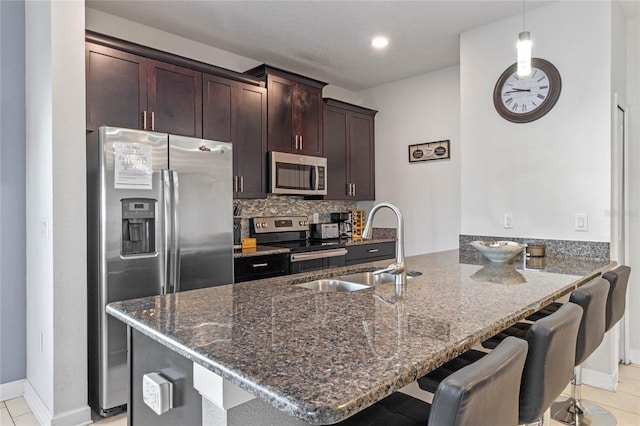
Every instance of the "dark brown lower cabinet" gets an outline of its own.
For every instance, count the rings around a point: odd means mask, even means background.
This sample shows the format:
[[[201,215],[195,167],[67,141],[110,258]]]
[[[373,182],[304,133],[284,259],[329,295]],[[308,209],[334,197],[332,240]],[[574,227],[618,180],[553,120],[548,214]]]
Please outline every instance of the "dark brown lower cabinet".
[[[263,255],[234,258],[234,282],[237,283],[247,281],[274,277],[289,274],[289,253]]]
[[[349,246],[347,247],[346,262],[346,266],[350,265],[387,259],[392,259],[396,256],[395,249],[395,242],[385,241],[387,242],[378,242],[366,244],[366,243]]]

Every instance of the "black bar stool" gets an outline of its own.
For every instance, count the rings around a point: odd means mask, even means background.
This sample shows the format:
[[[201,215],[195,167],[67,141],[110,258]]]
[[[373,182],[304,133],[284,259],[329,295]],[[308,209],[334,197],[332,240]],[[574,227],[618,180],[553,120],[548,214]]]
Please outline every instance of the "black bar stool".
[[[575,425],[613,426],[617,424],[617,420],[611,412],[592,402],[581,400],[581,377],[582,369],[581,364],[576,370],[572,392],[572,396],[569,400],[554,403],[551,410],[553,419],[566,424]],[[631,271],[630,267],[623,265],[603,274],[603,278],[610,284],[607,295],[605,313],[603,323],[604,330],[602,337],[623,317],[626,306],[626,292]],[[593,351],[593,350],[584,357],[580,365]]]
[[[572,303],[567,303],[554,313],[534,323],[528,328],[525,338],[529,346],[519,394],[519,424],[541,422],[544,413],[572,379],[575,357],[576,342],[582,316],[582,307]],[[429,391],[447,372],[436,370],[417,380],[419,385],[423,389]],[[464,364],[475,357],[482,359],[489,355],[480,351],[471,350],[461,356]],[[513,336],[507,336],[504,340],[513,338]],[[448,366],[455,368],[452,363]]]
[[[439,426],[474,425],[514,426],[518,420],[518,396],[523,368],[527,354],[527,343],[519,339],[511,338],[504,340],[496,349],[473,365],[461,369],[442,381],[436,390],[432,405],[401,392],[396,392],[337,425],[361,426],[424,425],[430,424]]]

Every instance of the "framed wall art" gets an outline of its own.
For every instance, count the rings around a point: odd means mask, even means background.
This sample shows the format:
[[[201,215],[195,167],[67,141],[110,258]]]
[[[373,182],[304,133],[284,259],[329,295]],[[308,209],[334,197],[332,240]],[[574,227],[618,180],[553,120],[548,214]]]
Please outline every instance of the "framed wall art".
[[[444,140],[440,141],[409,145],[408,148],[409,162],[411,163],[432,160],[446,159],[450,158],[450,140]]]

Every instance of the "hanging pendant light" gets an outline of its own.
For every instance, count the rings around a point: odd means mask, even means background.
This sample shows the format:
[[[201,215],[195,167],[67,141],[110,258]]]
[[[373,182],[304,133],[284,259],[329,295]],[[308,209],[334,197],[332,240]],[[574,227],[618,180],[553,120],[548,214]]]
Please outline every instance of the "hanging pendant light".
[[[523,31],[519,33],[517,47],[517,72],[518,76],[528,76],[531,72],[531,50],[532,44],[529,31],[525,31],[525,2],[523,1]]]

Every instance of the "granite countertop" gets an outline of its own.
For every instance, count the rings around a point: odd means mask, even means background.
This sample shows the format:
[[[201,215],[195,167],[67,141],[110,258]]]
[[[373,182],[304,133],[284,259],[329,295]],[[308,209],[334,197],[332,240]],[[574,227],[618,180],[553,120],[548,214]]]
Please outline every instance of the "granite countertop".
[[[291,251],[287,248],[277,247],[259,245],[254,249],[234,249],[233,258],[249,257],[276,254],[288,253]]]
[[[112,303],[107,308],[107,312],[150,337],[219,375],[286,413],[312,424],[335,423],[385,397],[553,300],[562,296],[613,265],[608,261],[589,261],[577,259],[545,260],[553,266],[553,271],[525,270],[516,262],[504,265],[489,264],[475,258],[467,259],[457,250],[407,257],[407,269],[424,272],[421,276],[410,279],[403,286],[389,283],[350,293],[319,293],[292,284],[387,266],[390,261],[384,261],[159,296]]]
[[[259,245],[258,245],[255,250],[249,249],[250,250],[234,249],[233,258],[248,257],[266,255],[286,253],[291,251],[287,248]],[[345,247],[357,245],[388,242],[395,242],[395,239],[385,238],[378,238],[372,239],[354,241],[350,239],[340,240],[340,241]]]

